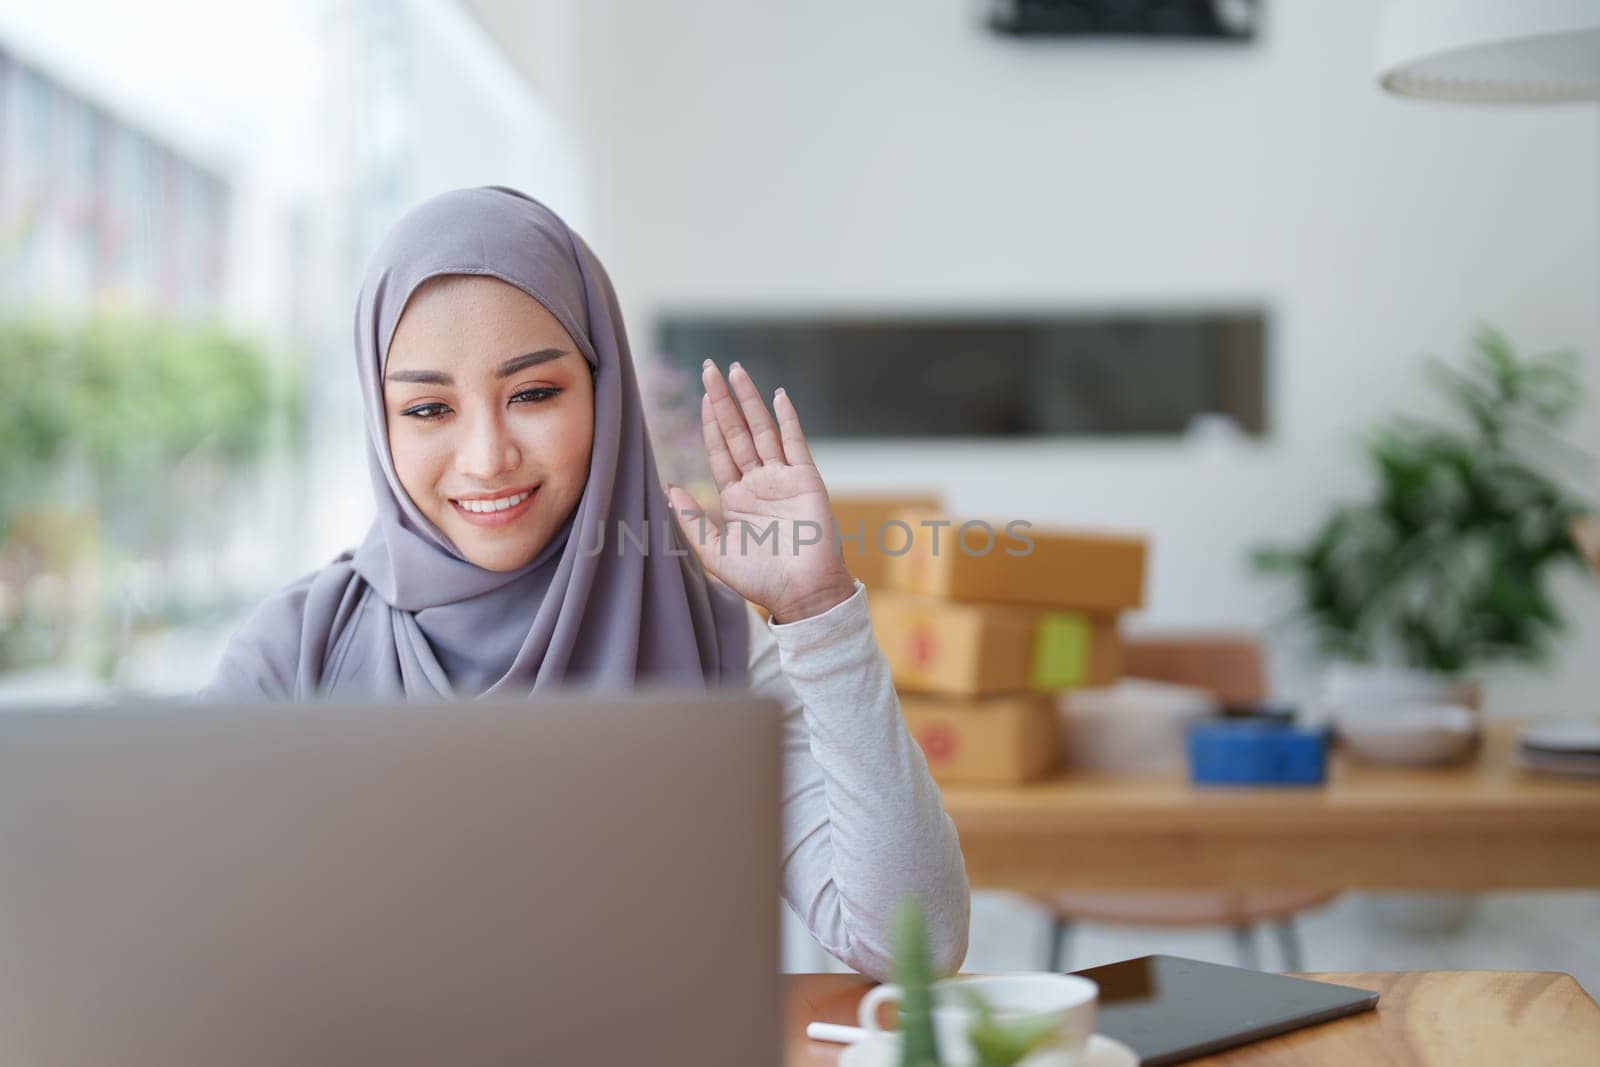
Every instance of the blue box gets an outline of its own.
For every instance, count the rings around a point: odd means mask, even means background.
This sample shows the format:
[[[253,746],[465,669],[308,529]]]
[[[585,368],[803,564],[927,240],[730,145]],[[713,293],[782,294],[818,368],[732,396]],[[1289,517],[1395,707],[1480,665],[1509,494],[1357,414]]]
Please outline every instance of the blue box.
[[[1326,781],[1327,735],[1323,729],[1312,730],[1270,721],[1211,719],[1192,724],[1188,734],[1188,751],[1191,781],[1198,785],[1320,785]]]

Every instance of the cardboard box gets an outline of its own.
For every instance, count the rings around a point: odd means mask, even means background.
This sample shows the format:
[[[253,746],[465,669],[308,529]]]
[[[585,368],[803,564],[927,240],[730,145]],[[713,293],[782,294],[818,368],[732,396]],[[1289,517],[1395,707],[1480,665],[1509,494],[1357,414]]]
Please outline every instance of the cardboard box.
[[[891,557],[884,551],[884,545],[891,550],[899,549],[905,536],[896,528],[884,529],[886,523],[895,519],[903,521],[906,515],[938,515],[941,505],[936,494],[908,494],[896,495],[845,493],[830,496],[830,503],[841,538],[840,547],[847,569],[867,587],[881,587],[885,584],[887,563]]]
[[[868,596],[874,631],[897,686],[910,691],[973,696],[1028,691],[1053,692],[1076,687],[1109,685],[1120,675],[1121,645],[1115,616],[1055,611],[1020,605],[952,601],[923,595],[880,590]]]
[[[888,558],[886,578],[891,589],[968,601],[1006,602],[1109,614],[1143,607],[1147,543],[1143,537],[1038,525],[1023,526],[1015,520],[956,519],[946,515],[905,515],[918,529],[906,552]],[[936,531],[920,525],[930,520],[950,523]]]
[[[1057,718],[1053,698],[1038,694],[1021,694],[1012,696],[966,699],[903,694],[899,700],[909,733],[922,748],[933,777],[942,784],[1014,784],[1048,775],[1058,764]]]

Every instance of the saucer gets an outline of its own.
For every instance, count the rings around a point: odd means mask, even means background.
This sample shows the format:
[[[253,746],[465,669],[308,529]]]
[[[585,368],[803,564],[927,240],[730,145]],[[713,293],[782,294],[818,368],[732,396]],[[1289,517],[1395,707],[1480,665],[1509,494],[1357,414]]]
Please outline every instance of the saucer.
[[[1541,753],[1556,753],[1595,757],[1600,755],[1600,723],[1583,720],[1566,720],[1541,724],[1525,728],[1518,735],[1519,748],[1536,750]]]
[[[1033,1054],[1021,1061],[1027,1067],[1138,1067],[1139,1059],[1133,1051],[1121,1042],[1100,1034],[1091,1035],[1082,1055],[1075,1060],[1065,1052],[1051,1051]],[[840,1067],[898,1067],[899,1038],[897,1033],[882,1033],[873,1035],[844,1049],[838,1061]]]

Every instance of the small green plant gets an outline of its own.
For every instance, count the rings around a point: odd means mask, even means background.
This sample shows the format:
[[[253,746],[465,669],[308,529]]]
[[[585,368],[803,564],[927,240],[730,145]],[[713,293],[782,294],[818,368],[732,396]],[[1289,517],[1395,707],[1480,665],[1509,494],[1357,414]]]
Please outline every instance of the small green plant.
[[[1377,482],[1370,500],[1338,506],[1301,547],[1257,549],[1253,556],[1256,569],[1293,579],[1301,602],[1295,617],[1311,626],[1321,654],[1357,663],[1388,662],[1453,675],[1492,661],[1542,662],[1565,623],[1545,584],[1552,568],[1583,562],[1570,532],[1574,519],[1592,509],[1549,473],[1582,455],[1553,432],[1576,411],[1582,398],[1575,351],[1558,351],[1521,359],[1501,332],[1484,325],[1475,335],[1472,353],[1463,368],[1430,359],[1429,378],[1454,411],[1445,424],[1412,417],[1393,417],[1368,434],[1365,447]]]
[[[894,921],[894,977],[902,992],[900,1012],[901,1051],[899,1067],[943,1067],[933,1020],[933,978],[921,908],[914,897],[905,897],[898,903]],[[1032,1052],[1059,1038],[1053,1017],[1038,1015],[1025,1015],[1001,1020],[982,997],[971,991],[961,991],[976,1017],[967,1033],[979,1058],[978,1067],[1012,1067]]]
[[[900,1067],[942,1067],[932,1015],[933,998],[932,985],[933,978],[921,906],[914,897],[905,897],[898,902],[894,922],[895,935],[893,976],[903,992],[900,1011],[901,1052]]]

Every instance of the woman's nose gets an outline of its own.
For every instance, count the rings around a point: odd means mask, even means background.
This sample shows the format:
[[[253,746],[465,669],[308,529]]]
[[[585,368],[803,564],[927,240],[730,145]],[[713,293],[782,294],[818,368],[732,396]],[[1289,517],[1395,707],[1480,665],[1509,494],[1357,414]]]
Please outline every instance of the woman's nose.
[[[520,453],[503,420],[496,415],[485,415],[472,420],[465,438],[456,452],[456,466],[459,473],[470,478],[488,481],[507,471],[515,470],[521,463]]]

